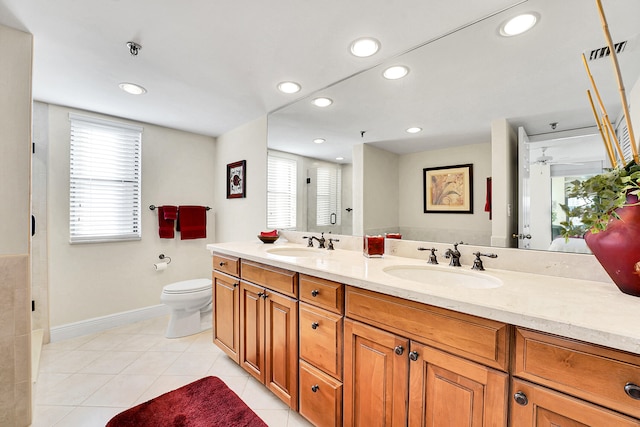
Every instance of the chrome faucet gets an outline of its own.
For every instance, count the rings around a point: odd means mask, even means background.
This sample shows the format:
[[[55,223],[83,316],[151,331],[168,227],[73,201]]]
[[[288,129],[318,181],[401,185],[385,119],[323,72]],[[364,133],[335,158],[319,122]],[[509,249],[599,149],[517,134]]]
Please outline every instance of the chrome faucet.
[[[449,266],[460,267],[461,267],[460,260],[460,258],[461,254],[457,248],[459,243],[454,243],[453,246],[454,246],[453,250],[449,248],[444,254],[445,258],[450,259],[450,261]]]
[[[418,247],[417,250],[420,251],[424,251],[429,250],[432,252],[431,253],[427,262],[429,264],[438,264],[437,258],[435,252],[438,250],[435,248],[430,248]]]
[[[476,252],[472,254],[476,256],[476,257],[471,268],[475,270],[485,270],[483,264],[483,263],[480,257],[483,256],[490,258],[497,258],[498,256],[497,254],[491,253],[487,254],[483,254],[479,252]]]
[[[339,239],[331,238],[328,239],[327,250],[334,250],[334,247],[333,242],[339,242]]]
[[[326,240],[324,237],[324,232],[322,232],[320,238],[319,238],[315,236],[303,236],[304,239],[308,239],[308,247],[314,247],[313,242],[314,239],[318,241],[318,248],[323,249],[325,248],[325,244]]]

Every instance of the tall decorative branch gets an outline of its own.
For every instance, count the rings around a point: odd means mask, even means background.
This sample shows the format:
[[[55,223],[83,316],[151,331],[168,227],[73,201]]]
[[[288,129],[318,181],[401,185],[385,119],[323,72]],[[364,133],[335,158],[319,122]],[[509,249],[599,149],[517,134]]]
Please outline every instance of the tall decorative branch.
[[[604,12],[601,0],[596,0],[603,29],[609,50],[616,76],[623,109],[631,142],[633,158],[636,164],[640,164],[638,156],[638,151],[629,112],[626,94],[615,49]]]

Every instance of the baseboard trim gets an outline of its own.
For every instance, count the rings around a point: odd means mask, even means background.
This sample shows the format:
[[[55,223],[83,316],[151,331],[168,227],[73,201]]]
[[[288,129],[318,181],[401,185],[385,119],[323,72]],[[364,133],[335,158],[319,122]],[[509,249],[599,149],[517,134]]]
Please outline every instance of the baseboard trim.
[[[107,330],[116,327],[140,321],[168,315],[170,311],[168,306],[161,304],[159,305],[151,306],[138,309],[85,320],[54,327],[50,328],[50,341],[55,342],[67,339]]]

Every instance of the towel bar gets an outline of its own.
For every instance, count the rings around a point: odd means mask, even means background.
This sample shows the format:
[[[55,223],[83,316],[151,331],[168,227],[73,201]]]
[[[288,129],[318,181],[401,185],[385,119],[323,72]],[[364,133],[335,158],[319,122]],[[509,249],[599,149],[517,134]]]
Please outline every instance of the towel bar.
[[[154,205],[150,205],[149,208],[151,210],[155,210],[156,208],[156,206]],[[206,205],[206,209],[207,211],[211,210],[211,207],[207,206]]]

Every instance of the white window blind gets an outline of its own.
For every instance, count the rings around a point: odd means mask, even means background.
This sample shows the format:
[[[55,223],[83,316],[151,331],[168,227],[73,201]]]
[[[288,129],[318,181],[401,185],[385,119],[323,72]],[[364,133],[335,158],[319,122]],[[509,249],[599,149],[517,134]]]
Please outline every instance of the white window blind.
[[[141,238],[141,148],[142,128],[136,126],[74,114],[70,114],[71,129],[70,146],[70,239],[71,243],[135,240]]]
[[[341,225],[341,170],[332,168],[318,168],[316,181],[317,189],[317,214],[316,218],[317,226],[337,225]]]
[[[283,229],[296,227],[296,207],[297,199],[296,195],[297,183],[297,164],[296,160],[268,155],[268,178],[267,196],[268,210],[267,227]]]

